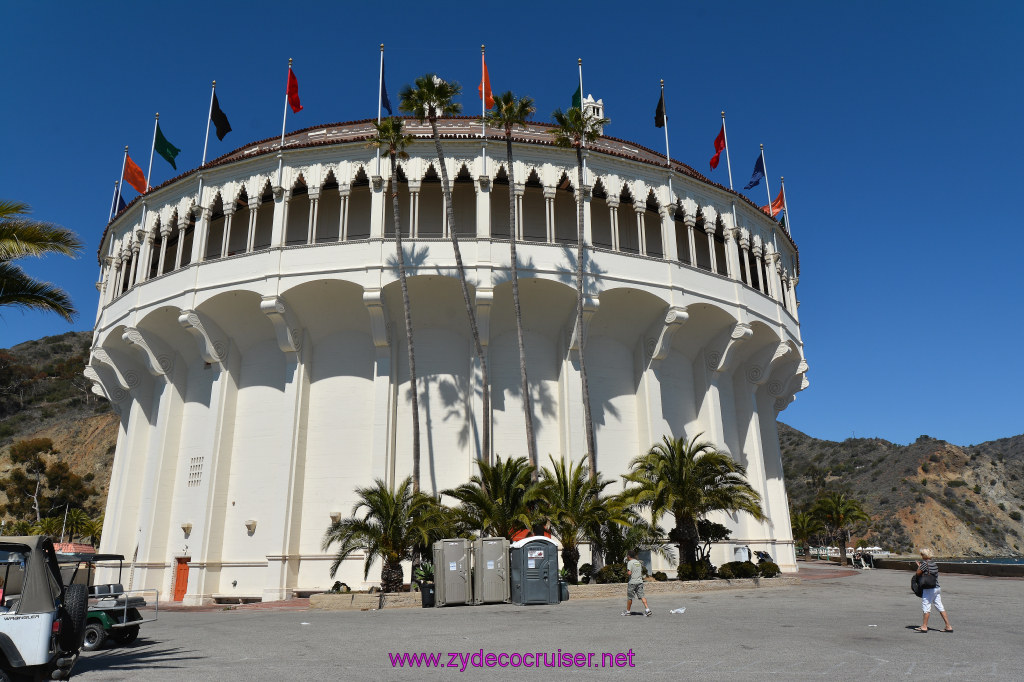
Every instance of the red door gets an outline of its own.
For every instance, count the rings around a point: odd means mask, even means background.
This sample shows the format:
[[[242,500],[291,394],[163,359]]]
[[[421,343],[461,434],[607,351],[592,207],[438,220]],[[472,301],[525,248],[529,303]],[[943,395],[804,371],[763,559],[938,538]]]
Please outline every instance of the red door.
[[[173,600],[177,602],[181,602],[187,590],[189,569],[188,564],[191,558],[178,558],[177,562],[175,580],[174,595]]]

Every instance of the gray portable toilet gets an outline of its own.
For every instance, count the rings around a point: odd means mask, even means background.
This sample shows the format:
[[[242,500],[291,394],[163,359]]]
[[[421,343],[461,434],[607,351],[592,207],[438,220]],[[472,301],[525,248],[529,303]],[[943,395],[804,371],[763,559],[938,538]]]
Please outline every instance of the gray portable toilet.
[[[509,564],[509,540],[503,537],[478,538],[473,544],[473,591],[475,604],[504,603],[510,601]]]
[[[512,602],[520,605],[543,604],[556,604],[560,603],[559,584],[559,567],[557,546],[551,539],[541,536],[531,536],[511,544],[510,553],[510,594]]]
[[[470,575],[470,566],[471,556],[469,539],[441,539],[434,543],[433,550],[435,573],[435,607],[448,605],[467,604],[472,601],[472,587]]]

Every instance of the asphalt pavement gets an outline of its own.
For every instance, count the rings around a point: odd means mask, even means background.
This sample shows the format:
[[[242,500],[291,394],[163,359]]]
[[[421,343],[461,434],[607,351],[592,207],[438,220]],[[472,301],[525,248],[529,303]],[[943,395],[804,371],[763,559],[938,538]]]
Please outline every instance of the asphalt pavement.
[[[621,617],[624,600],[574,600],[555,606],[520,607],[512,605],[335,612],[245,607],[226,610],[161,612],[158,622],[146,624],[134,645],[84,654],[75,670],[75,680],[337,680],[424,680],[621,679],[629,677],[707,680],[763,679],[840,680],[947,677],[962,680],[1024,680],[1024,651],[1021,632],[1024,580],[941,574],[942,597],[956,632],[913,633],[921,621],[920,600],[909,592],[910,573],[880,569],[856,574],[818,566],[801,585],[650,597],[654,617],[639,616],[642,606],[634,601],[635,617]],[[432,659],[442,667],[427,667],[425,661],[399,666],[396,656],[422,653],[442,654]],[[942,619],[934,612],[929,625],[941,629]]]

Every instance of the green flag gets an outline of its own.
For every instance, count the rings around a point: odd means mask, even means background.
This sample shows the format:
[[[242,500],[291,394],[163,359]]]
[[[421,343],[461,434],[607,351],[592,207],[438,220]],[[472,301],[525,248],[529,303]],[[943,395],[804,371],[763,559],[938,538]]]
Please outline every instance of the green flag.
[[[180,149],[171,144],[164,136],[157,123],[154,145],[154,150],[161,156],[176,170],[175,157],[180,153]]]
[[[582,103],[581,90],[579,85],[572,96],[571,106],[573,107],[582,109]]]

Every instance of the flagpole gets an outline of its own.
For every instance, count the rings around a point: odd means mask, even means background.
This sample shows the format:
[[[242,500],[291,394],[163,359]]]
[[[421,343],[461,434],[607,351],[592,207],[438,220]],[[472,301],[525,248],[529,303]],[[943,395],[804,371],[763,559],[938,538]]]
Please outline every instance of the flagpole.
[[[772,207],[773,199],[771,195],[765,161],[763,143],[760,146],[761,153],[762,169],[764,172],[766,190],[768,194],[768,206],[769,210],[768,213],[770,217],[773,217],[772,212]]]
[[[582,58],[578,58],[579,83],[580,95],[580,104],[581,114],[585,112],[583,102],[585,97],[583,88],[582,67]],[[586,162],[586,156],[585,154],[581,156],[583,161],[582,170],[582,181],[585,186],[586,184],[587,171]],[[584,134],[582,141],[582,148],[586,150],[586,138]],[[582,196],[583,189],[582,186],[579,190]],[[584,124],[586,120],[584,115],[583,116]]]
[[[378,126],[381,122],[382,112],[383,82],[383,61],[384,43],[380,43],[380,50],[379,82],[378,95],[378,111],[377,120]],[[380,176],[381,159],[380,146],[378,146],[376,152],[376,175]]]
[[[153,135],[153,140],[151,146],[151,152],[146,179],[146,190],[148,194],[150,186],[150,181],[153,158],[155,147],[155,141],[159,118],[159,114],[158,111],[155,115],[155,119]]]
[[[668,171],[669,203],[673,203],[672,172],[669,144],[667,105],[666,103],[663,112],[663,116],[665,132],[666,158],[666,164]],[[661,101],[664,102],[664,80],[660,78],[661,94]]]
[[[485,45],[481,44],[481,51],[482,78],[481,85],[481,101],[482,113],[481,117],[482,131],[483,176],[487,176],[486,137],[486,99],[487,89],[485,58]]]
[[[207,151],[213,103],[215,95],[216,81],[213,79],[207,122],[202,159],[201,168],[205,166]],[[202,173],[199,173],[199,179],[197,203],[201,203],[202,198],[203,178]]]
[[[727,157],[727,165],[730,190],[734,190],[731,169],[731,163],[729,151],[727,134],[725,116],[725,111],[721,112],[723,130],[723,134],[725,145],[725,149]]]
[[[115,208],[116,208],[118,200],[120,200],[121,194],[121,186],[123,185],[124,173],[126,167],[126,163],[128,156],[128,147],[126,144],[125,148],[120,179],[116,187],[116,191]],[[111,220],[113,216],[112,214]]]
[[[289,77],[286,81],[286,93],[284,101],[284,109],[282,127],[282,131],[279,145],[277,182],[277,186],[281,188],[283,169],[283,146],[286,128],[287,112],[289,107],[288,94],[288,84],[290,81],[293,59],[289,57],[288,72]]]
[[[791,215],[788,208],[788,199],[786,195],[784,180],[784,177],[780,177],[780,181],[783,197],[783,204],[785,212],[786,223],[785,227],[788,234],[792,239],[791,224]]]
[[[114,190],[112,198],[112,202],[108,219],[108,223],[112,220],[117,201],[119,182],[115,180],[114,186]]]

